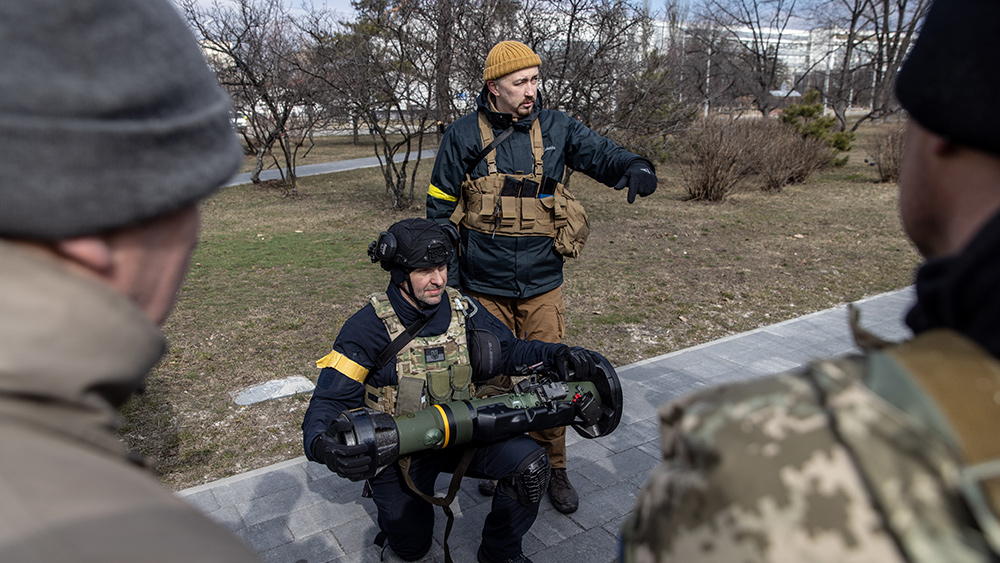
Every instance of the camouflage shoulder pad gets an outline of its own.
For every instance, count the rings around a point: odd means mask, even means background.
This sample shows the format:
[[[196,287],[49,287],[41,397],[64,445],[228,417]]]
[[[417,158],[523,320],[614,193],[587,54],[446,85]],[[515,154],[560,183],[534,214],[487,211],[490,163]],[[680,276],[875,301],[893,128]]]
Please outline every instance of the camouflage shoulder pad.
[[[396,314],[386,293],[382,292],[369,295],[367,299],[373,307],[377,316],[383,321],[390,336],[390,340],[405,330],[405,326],[401,322]]]

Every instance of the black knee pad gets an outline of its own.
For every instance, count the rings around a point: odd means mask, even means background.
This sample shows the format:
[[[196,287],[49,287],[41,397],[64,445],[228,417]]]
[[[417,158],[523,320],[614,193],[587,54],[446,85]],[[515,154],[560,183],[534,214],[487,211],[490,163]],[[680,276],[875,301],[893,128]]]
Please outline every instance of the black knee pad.
[[[544,449],[539,449],[533,454],[528,456],[519,464],[514,473],[501,480],[505,492],[524,506],[531,506],[538,503],[547,489],[550,476],[550,464],[549,459]]]

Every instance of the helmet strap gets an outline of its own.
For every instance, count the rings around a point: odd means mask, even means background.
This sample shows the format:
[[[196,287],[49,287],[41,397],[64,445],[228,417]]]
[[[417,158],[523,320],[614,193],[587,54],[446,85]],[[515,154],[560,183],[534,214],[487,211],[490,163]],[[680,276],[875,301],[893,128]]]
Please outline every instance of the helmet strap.
[[[409,274],[407,274],[407,278],[400,283],[399,286],[406,295],[410,297],[412,303],[414,303],[418,309],[423,310],[429,308],[430,306],[418,299],[415,295],[412,289],[412,285],[409,278]]]

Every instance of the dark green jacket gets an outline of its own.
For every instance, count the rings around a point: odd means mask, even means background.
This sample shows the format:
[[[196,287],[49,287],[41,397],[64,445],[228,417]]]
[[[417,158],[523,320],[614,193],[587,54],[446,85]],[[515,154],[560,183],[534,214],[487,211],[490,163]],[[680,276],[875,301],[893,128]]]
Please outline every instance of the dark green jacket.
[[[496,148],[496,162],[500,173],[531,173],[534,161],[531,149],[530,126],[534,119],[540,119],[544,147],[544,175],[562,181],[566,165],[612,187],[620,180],[630,163],[639,160],[652,164],[593,131],[564,112],[542,109],[540,94],[531,114],[515,123],[515,132]],[[522,298],[532,297],[559,287],[562,283],[563,257],[553,249],[553,239],[545,236],[513,237],[480,233],[462,227],[461,232],[460,281],[463,288],[489,295]],[[447,222],[455,208],[467,168],[482,149],[477,113],[473,111],[452,123],[445,132],[434,165],[427,200],[427,217],[440,223]],[[496,137],[512,124],[513,115],[492,111],[488,99],[489,91],[485,88],[477,99],[478,109],[485,110]],[[485,158],[475,167],[472,179],[487,175]],[[457,286],[459,279],[452,267],[449,283]]]

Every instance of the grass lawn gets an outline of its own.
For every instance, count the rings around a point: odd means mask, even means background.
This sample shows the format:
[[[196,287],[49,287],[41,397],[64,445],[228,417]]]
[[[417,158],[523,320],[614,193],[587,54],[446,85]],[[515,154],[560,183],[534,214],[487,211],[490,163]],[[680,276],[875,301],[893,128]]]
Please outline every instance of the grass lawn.
[[[243,407],[235,404],[231,393],[261,382],[299,374],[316,381],[315,360],[327,354],[342,323],[364,304],[366,294],[384,289],[389,276],[366,258],[367,244],[398,219],[424,215],[423,199],[432,163],[424,161],[418,172],[415,207],[403,213],[389,210],[383,180],[377,168],[300,179],[300,198],[283,198],[278,192],[247,185],[224,189],[203,206],[203,235],[176,309],[165,328],[171,349],[149,379],[146,391],[125,405],[123,434],[131,447],[154,460],[163,483],[178,490],[302,455],[300,423],[309,399],[307,394]],[[780,193],[739,192],[721,205],[689,202],[670,164],[659,165],[660,186],[656,193],[629,206],[624,196],[577,173],[570,186],[588,208],[593,233],[581,257],[566,264],[567,342],[600,351],[615,365],[622,365],[908,285],[919,259],[898,224],[895,184],[877,184],[860,141],[846,166],[820,172],[803,185],[790,186]]]

